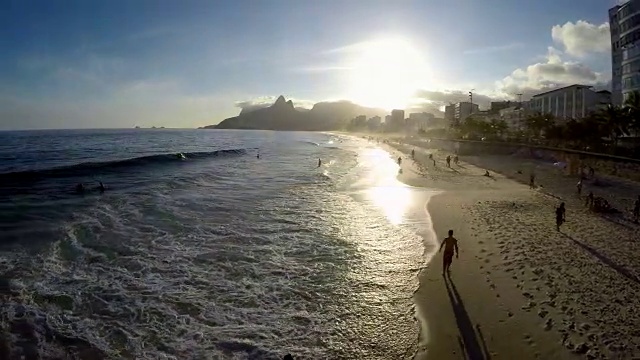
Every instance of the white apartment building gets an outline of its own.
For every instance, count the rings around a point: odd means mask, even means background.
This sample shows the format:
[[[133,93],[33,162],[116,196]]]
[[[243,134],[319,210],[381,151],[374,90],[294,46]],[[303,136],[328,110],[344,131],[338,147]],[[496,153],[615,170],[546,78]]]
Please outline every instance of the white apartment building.
[[[524,130],[524,122],[526,118],[530,113],[529,106],[529,102],[525,101],[520,103],[514,102],[515,106],[508,107],[499,111],[500,119],[505,121],[508,126],[510,130]]]
[[[611,102],[611,92],[607,91],[593,91],[590,86],[577,84],[537,94],[533,96],[529,103],[531,112],[536,113],[549,113],[560,119],[578,119],[586,117],[588,114],[601,108]]]
[[[640,0],[631,0],[623,4],[615,6],[609,10],[609,19],[611,38],[612,82],[612,104],[621,105],[627,97],[629,93],[640,90]]]

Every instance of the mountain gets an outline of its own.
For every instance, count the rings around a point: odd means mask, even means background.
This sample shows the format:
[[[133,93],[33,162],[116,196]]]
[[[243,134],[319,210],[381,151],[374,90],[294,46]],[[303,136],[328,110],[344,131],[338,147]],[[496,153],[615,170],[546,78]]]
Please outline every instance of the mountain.
[[[291,100],[287,101],[283,96],[279,96],[272,106],[258,108],[254,107],[243,109],[238,116],[225,119],[216,125],[205,126],[206,129],[252,129],[275,130],[293,130],[322,131],[342,129],[351,118],[360,115],[374,116],[375,115],[383,116],[388,113],[383,110],[363,107],[348,101],[326,102],[316,103],[311,110],[296,109]]]

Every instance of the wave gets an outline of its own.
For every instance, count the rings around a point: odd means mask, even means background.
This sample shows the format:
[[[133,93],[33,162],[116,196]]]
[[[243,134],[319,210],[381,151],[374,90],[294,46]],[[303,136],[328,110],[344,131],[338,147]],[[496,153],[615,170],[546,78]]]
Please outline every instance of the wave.
[[[100,173],[116,171],[124,169],[186,161],[193,159],[201,159],[222,156],[228,156],[245,155],[248,149],[224,149],[210,152],[194,152],[180,153],[185,156],[183,157],[176,153],[151,155],[132,158],[127,159],[102,162],[89,162],[66,166],[37,170],[20,171],[4,173],[0,174],[0,183],[14,182],[35,181],[43,179],[56,178],[64,178],[85,176]]]
[[[319,146],[319,144],[315,142],[309,141],[304,141],[302,140],[298,142],[308,144],[311,144],[309,145]]]

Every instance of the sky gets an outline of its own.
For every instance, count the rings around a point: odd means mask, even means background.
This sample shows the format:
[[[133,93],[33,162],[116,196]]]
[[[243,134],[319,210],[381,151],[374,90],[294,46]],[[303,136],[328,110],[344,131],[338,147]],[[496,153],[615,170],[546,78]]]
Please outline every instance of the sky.
[[[136,126],[196,127],[215,123],[238,114],[242,107],[271,103],[281,94],[305,108],[321,101],[349,100],[365,106],[423,111],[466,99],[470,90],[474,92],[474,102],[485,103],[492,99],[515,99],[520,92],[524,98],[548,88],[577,83],[606,87],[611,78],[610,41],[607,10],[619,0],[540,0],[528,2],[513,0],[301,0],[167,1],[4,0],[0,18],[0,129],[85,128],[128,128]]]

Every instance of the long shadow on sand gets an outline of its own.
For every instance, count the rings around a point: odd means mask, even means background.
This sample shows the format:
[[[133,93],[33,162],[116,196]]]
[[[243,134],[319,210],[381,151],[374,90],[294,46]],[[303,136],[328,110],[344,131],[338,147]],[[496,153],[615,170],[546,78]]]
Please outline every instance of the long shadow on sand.
[[[622,266],[615,263],[610,259],[592,247],[562,232],[561,233],[562,235],[571,240],[576,244],[608,266],[610,267],[621,275],[634,282],[640,285],[640,279]]]
[[[479,325],[477,325],[475,330],[453,281],[446,275],[445,282],[449,298],[453,309],[460,335],[458,339],[459,344],[467,359],[474,360],[490,360],[490,356]],[[480,339],[476,336],[476,329],[479,335]]]

